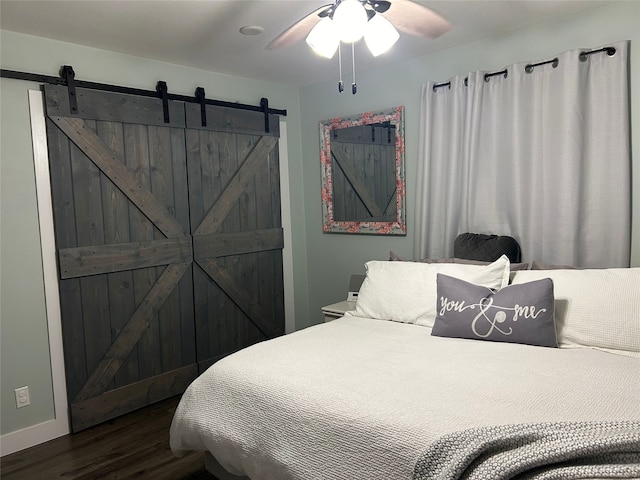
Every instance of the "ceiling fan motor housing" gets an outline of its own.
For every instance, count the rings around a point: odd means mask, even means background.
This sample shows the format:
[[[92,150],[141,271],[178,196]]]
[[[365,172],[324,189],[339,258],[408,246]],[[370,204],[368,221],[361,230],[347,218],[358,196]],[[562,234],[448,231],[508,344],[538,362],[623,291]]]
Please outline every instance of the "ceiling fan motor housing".
[[[357,0],[362,4],[366,11],[369,20],[377,13],[383,13],[387,11],[391,6],[391,2],[384,0],[374,1],[376,0]],[[342,2],[344,0],[336,0],[336,2],[318,13],[319,17],[323,18],[328,16],[329,18],[333,19],[333,15],[338,7]]]

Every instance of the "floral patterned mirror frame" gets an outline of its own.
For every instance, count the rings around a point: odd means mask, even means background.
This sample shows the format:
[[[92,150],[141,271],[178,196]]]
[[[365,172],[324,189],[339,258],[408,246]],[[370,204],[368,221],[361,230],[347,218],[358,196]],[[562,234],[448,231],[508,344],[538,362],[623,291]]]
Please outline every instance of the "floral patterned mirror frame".
[[[322,197],[323,229],[324,233],[344,233],[390,235],[406,235],[405,174],[404,106],[398,106],[389,109],[365,112],[360,114],[334,118],[320,122],[320,152],[322,179],[321,193]],[[361,219],[347,220],[334,220],[334,174],[335,162],[332,158],[331,141],[337,130],[360,126],[381,124],[392,125],[395,132],[395,214],[392,221],[381,221]]]

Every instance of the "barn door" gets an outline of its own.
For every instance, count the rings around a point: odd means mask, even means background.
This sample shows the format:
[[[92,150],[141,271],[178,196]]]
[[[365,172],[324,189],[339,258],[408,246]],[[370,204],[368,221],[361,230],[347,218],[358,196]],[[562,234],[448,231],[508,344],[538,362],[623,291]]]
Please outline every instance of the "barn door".
[[[269,183],[277,200],[267,199],[278,211],[265,218],[266,209],[258,209],[246,200],[255,194],[236,190],[251,186],[246,172],[265,175],[265,163],[278,161],[273,152],[273,136],[263,143],[258,135],[227,134],[234,137],[219,154],[230,157],[221,161],[213,184],[209,178],[211,163],[187,168],[187,152],[191,158],[193,149],[186,140],[194,134],[185,128],[185,104],[169,101],[169,123],[165,123],[162,102],[157,99],[76,88],[77,110],[71,113],[67,88],[46,85],[47,126],[56,242],[58,253],[65,366],[73,432],[182,392],[198,373],[198,360],[202,368],[221,356],[256,341],[282,333],[283,316],[281,312],[282,292],[275,287],[282,284],[282,266],[266,262],[278,262],[279,252],[261,254],[255,245],[250,253],[237,251],[238,242],[274,246],[274,224],[279,227],[279,190],[277,184]],[[226,210],[212,203],[230,179],[233,193],[224,195]],[[243,233],[250,241],[236,236],[221,238],[212,234],[223,232]],[[251,167],[234,176],[245,156]],[[211,210],[200,215],[201,230],[193,222],[201,208]],[[272,286],[252,290],[263,281]],[[193,262],[195,249],[199,252],[195,267]]]
[[[262,113],[209,106],[203,116],[199,105],[186,104],[187,131],[186,135],[191,221],[194,262],[194,290],[197,350],[198,361],[202,370],[221,357],[246,346],[284,333],[284,312],[282,254],[283,236],[281,224],[278,149],[279,126],[277,117],[270,116],[269,133],[265,133],[265,119]]]

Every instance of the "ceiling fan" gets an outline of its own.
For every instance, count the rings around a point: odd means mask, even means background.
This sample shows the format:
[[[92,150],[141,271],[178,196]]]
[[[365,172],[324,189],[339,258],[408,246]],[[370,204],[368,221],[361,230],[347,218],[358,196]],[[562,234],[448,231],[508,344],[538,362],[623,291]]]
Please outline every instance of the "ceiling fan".
[[[367,11],[367,15],[371,17],[377,13],[382,15],[394,25],[397,29],[409,34],[434,39],[445,33],[451,28],[451,24],[441,16],[428,8],[411,0],[358,0]],[[266,49],[275,49],[292,44],[307,36],[310,32],[323,17],[331,17],[342,1],[338,0],[336,2],[322,6],[307,15],[292,25],[267,45]]]
[[[338,50],[341,76],[341,43],[351,43],[353,56],[353,45],[363,37],[371,53],[376,57],[388,50],[398,39],[399,35],[396,29],[412,35],[434,39],[447,32],[452,27],[448,21],[430,9],[411,0],[335,0],[335,2],[318,8],[289,27],[267,45],[266,49],[275,49],[293,44],[305,37],[307,42],[318,55],[331,58]],[[356,93],[355,74],[355,60],[353,60],[354,78],[352,85],[352,93]],[[341,78],[338,85],[339,92],[343,92],[343,83]]]

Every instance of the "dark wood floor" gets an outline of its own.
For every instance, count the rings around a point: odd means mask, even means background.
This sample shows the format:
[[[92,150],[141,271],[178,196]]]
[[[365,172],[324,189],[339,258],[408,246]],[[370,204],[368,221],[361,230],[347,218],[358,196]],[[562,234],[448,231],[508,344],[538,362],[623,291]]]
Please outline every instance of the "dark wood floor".
[[[47,480],[64,479],[85,480],[134,479],[173,480],[215,480],[213,476],[204,470],[204,453],[193,452],[182,458],[175,458],[169,448],[169,426],[179,398],[173,398],[73,435],[68,435],[4,457],[0,461],[0,479],[5,480]]]

